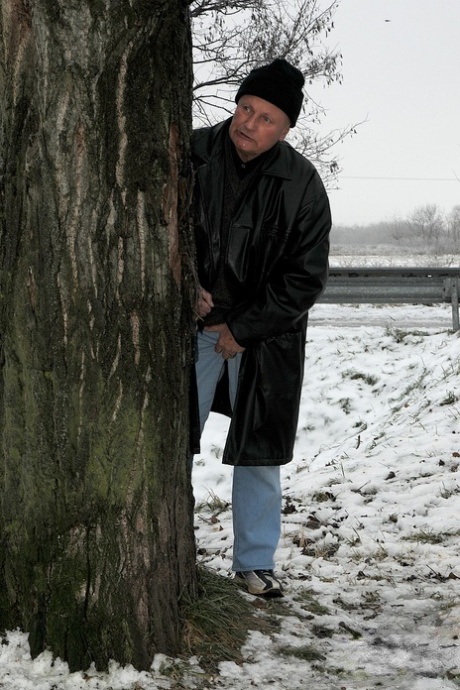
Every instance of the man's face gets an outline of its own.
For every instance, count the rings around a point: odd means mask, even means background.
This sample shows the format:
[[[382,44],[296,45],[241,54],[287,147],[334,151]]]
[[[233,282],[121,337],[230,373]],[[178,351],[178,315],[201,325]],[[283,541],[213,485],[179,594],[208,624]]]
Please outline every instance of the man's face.
[[[249,161],[273,147],[277,142],[285,139],[290,127],[290,122],[286,113],[273,104],[259,97],[250,95],[244,95],[239,99],[229,130],[229,134],[240,158],[245,162]]]

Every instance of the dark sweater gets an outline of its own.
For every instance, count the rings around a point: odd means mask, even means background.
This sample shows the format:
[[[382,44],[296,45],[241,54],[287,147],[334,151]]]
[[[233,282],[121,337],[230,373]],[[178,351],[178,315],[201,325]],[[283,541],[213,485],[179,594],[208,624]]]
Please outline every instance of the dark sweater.
[[[222,212],[222,222],[220,232],[221,244],[219,269],[215,283],[212,287],[211,292],[213,299],[214,307],[210,314],[204,319],[204,326],[213,325],[225,322],[226,315],[234,305],[235,295],[227,276],[225,268],[229,242],[229,235],[231,220],[237,206],[243,199],[246,192],[252,183],[257,179],[260,166],[266,154],[262,154],[246,163],[239,158],[234,145],[227,134],[225,145],[225,179]]]

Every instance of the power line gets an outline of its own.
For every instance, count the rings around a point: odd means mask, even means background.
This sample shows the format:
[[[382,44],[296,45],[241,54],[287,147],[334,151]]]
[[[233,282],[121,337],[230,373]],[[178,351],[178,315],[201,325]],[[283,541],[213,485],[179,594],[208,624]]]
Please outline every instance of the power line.
[[[372,176],[340,176],[340,179],[372,180],[399,181],[419,181],[442,182],[455,182],[460,183],[460,178],[430,178],[408,177],[394,177]]]

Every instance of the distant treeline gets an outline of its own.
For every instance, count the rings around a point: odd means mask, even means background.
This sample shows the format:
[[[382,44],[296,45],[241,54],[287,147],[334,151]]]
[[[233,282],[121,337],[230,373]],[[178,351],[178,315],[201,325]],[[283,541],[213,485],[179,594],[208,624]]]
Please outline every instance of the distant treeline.
[[[460,245],[460,205],[454,207],[451,212],[447,214],[443,213],[437,205],[426,205],[415,210],[409,217],[365,225],[346,226],[342,225],[333,225],[331,236],[331,243],[336,252],[340,247],[380,245],[389,245],[400,250],[407,247],[413,253],[432,253],[437,254],[458,253]]]

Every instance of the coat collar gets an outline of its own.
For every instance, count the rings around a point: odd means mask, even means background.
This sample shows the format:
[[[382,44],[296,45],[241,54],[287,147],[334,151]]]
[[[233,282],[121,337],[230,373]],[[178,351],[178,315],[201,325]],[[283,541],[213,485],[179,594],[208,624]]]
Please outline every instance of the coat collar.
[[[202,164],[209,164],[216,159],[221,159],[224,155],[224,147],[225,137],[228,136],[228,129],[231,119],[231,118],[211,127],[202,128],[197,130],[193,133],[193,145],[194,155],[200,159]],[[277,143],[271,150],[271,155],[267,156],[262,165],[260,172],[267,175],[288,179],[292,179],[292,170],[289,164],[289,159],[288,150],[293,148],[287,142],[283,141]]]

